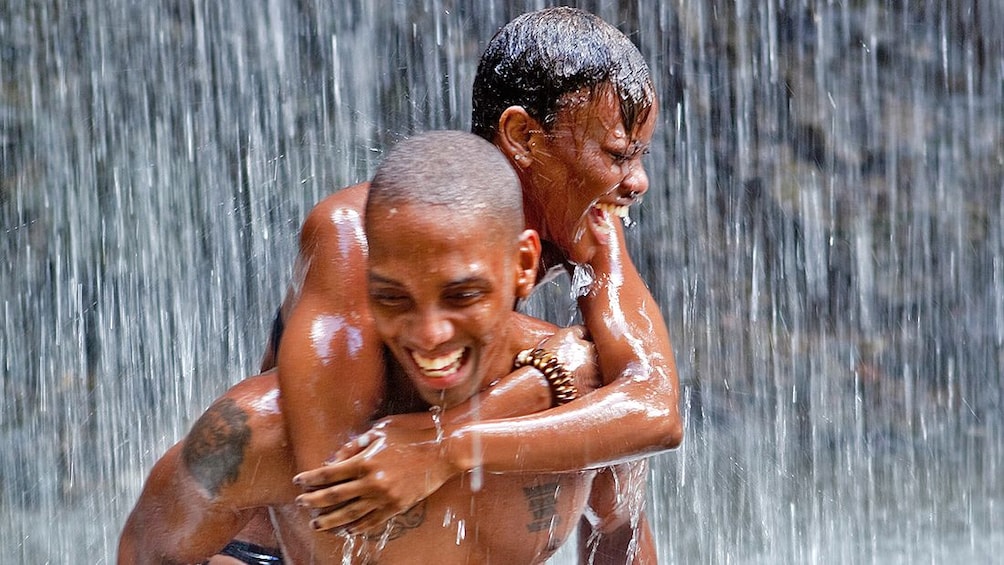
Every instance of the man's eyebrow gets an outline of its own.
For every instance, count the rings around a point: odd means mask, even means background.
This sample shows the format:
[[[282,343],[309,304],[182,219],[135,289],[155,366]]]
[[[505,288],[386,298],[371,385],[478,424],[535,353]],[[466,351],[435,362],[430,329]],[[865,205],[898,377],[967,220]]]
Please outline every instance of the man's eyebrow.
[[[399,283],[396,280],[386,277],[380,275],[375,273],[371,272],[367,274],[367,278],[369,282],[388,284],[395,285]]]
[[[478,275],[473,275],[452,281],[451,281],[444,286],[448,288],[458,287],[475,285],[480,286],[491,286],[491,282],[485,277]]]

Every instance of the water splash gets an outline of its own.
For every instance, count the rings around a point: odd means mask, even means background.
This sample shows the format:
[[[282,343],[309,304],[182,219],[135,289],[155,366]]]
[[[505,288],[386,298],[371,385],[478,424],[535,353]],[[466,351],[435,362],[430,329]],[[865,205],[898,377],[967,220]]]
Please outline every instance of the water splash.
[[[483,486],[484,480],[484,472],[481,455],[482,449],[480,432],[475,432],[472,438],[472,450],[474,454],[474,459],[472,468],[469,474],[469,488],[472,493],[480,492]],[[474,396],[471,400],[471,417],[472,421],[476,421],[480,420],[480,397]]]
[[[595,280],[595,275],[592,267],[588,264],[574,264],[572,271],[570,289],[570,299],[575,300],[588,294]]]

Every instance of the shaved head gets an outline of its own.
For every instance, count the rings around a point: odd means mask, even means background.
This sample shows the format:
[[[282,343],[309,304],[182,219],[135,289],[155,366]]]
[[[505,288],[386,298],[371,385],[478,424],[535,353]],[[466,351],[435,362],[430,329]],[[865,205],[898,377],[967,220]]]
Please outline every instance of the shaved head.
[[[519,233],[524,227],[520,181],[508,161],[494,145],[473,134],[457,131],[434,131],[419,134],[403,141],[390,150],[377,170],[370,186],[366,207],[366,225],[369,232],[370,221],[387,221],[380,211],[411,204],[447,209],[463,218],[510,227],[514,233]]]

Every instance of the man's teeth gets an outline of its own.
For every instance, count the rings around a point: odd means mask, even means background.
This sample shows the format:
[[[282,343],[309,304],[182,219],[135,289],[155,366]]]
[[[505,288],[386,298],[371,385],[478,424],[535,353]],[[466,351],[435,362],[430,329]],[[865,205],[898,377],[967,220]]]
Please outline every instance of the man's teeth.
[[[412,351],[413,359],[425,376],[435,378],[439,378],[444,377],[453,373],[459,369],[463,355],[465,349],[459,349],[454,352],[444,355],[436,357],[427,357]]]
[[[611,204],[607,203],[597,203],[595,207],[608,214],[624,219],[629,218],[629,206]]]

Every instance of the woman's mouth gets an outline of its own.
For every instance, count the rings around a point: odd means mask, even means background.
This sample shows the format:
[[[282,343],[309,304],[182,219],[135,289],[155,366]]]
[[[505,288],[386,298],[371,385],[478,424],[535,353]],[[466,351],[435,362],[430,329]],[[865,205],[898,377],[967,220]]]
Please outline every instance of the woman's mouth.
[[[630,221],[629,212],[629,206],[625,205],[621,205],[602,202],[598,202],[593,206],[606,213],[606,214],[620,218],[625,221]]]
[[[630,222],[629,211],[629,206],[601,202],[597,202],[591,209],[593,220],[590,224],[592,226],[593,232],[598,241],[603,244],[607,243],[614,229],[614,218],[619,218],[626,224]]]

